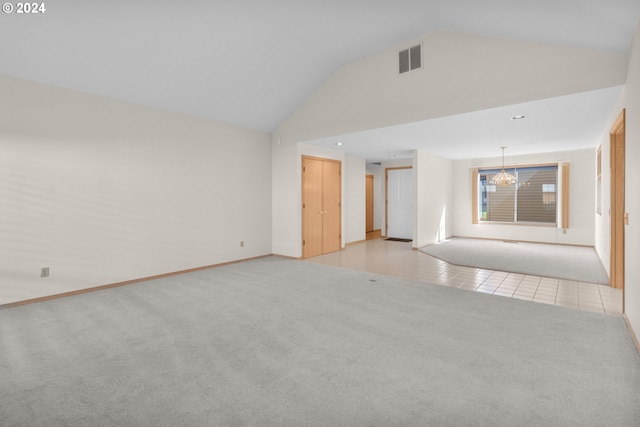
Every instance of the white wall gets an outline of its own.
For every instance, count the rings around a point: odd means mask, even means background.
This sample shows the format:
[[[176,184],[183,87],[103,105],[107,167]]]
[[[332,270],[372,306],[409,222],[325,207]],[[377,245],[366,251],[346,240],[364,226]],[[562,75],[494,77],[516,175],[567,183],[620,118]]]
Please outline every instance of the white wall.
[[[345,221],[343,229],[344,243],[350,243],[366,240],[366,167],[364,159],[351,156],[346,156],[345,161],[344,182],[345,190],[343,200],[343,209]]]
[[[301,231],[299,207],[300,183],[298,143],[314,139],[438,117],[619,85],[625,82],[625,55],[621,54],[561,46],[539,44],[447,32],[438,32],[391,48],[341,67],[290,115],[274,132],[272,141],[273,187],[272,199],[273,211],[273,253],[296,257],[301,255]],[[397,72],[397,51],[416,42],[423,42],[425,65],[423,69],[401,76]],[[574,241],[594,241],[592,237]],[[381,220],[384,235],[384,216]]]
[[[133,105],[109,99],[11,78],[0,76],[0,254],[0,304],[252,257],[271,253],[271,148],[267,134],[211,121]],[[40,278],[40,267],[50,267],[50,278]]]
[[[272,187],[271,191],[272,199],[272,253],[290,257],[298,257],[302,256],[301,235],[301,160],[297,143],[274,137],[272,141]]]
[[[562,46],[541,44],[449,32],[437,32],[402,44],[342,66],[331,76],[282,123],[276,132],[278,137],[296,141],[304,141],[467,112],[625,84],[625,55],[621,54]],[[422,42],[424,68],[398,76],[398,50]]]
[[[628,77],[624,97],[624,105],[626,109],[626,149],[625,208],[629,215],[629,224],[625,226],[625,299],[626,315],[637,336],[640,337],[640,265],[638,261],[640,257],[640,193],[639,189],[640,177],[640,24],[636,31],[628,56]]]
[[[625,226],[625,313],[636,335],[640,337],[640,266],[637,261],[640,257],[640,229],[638,225],[640,216],[640,197],[638,193],[640,178],[640,24],[635,33],[628,55],[628,68],[626,85],[620,101],[612,113],[606,128],[600,141],[602,152],[602,215],[596,215],[595,247],[605,268],[610,272],[610,230],[611,224],[610,211],[611,191],[610,148],[609,131],[622,110],[626,109],[626,139],[625,143],[626,153],[625,178],[625,210],[629,215],[629,224]]]
[[[470,169],[477,167],[495,166],[500,167],[502,158],[489,158],[454,161],[453,171],[454,217],[453,233],[457,236],[499,239],[511,239],[525,241],[571,244],[593,246],[595,241],[594,230],[595,194],[594,190],[595,172],[595,152],[590,149],[573,151],[505,157],[505,166],[523,164],[534,164],[564,161],[570,162],[570,225],[565,234],[560,228],[518,225],[480,224],[472,224],[471,206],[472,202]]]
[[[610,274],[610,247],[611,225],[610,218],[611,196],[610,141],[609,130],[612,126],[624,107],[624,90],[619,100],[613,110],[600,139],[598,145],[601,149],[601,165],[602,169],[601,178],[601,208],[600,213],[595,213],[595,242],[594,246],[598,254],[607,273]],[[594,192],[597,184],[596,181],[594,181]],[[597,163],[594,163],[594,168],[597,168]],[[595,151],[597,159],[597,146]]]
[[[452,235],[453,231],[453,185],[452,181],[453,173],[453,161],[436,156],[418,149],[414,154],[415,183],[414,181],[416,206],[415,217],[414,238],[413,247],[417,248],[443,240]]]

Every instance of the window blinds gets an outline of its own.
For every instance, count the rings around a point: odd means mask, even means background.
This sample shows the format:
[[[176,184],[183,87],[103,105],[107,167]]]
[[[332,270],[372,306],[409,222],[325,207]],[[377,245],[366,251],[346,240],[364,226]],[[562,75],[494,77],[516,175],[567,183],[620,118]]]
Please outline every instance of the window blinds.
[[[506,171],[516,176],[518,181],[513,185],[493,185],[489,183],[491,179],[500,170],[477,170],[478,181],[479,199],[478,205],[480,221],[484,221],[520,223],[534,223],[557,224],[558,218],[558,165],[545,165],[543,166],[520,167],[507,169]]]
[[[524,168],[518,170],[517,197],[517,222],[526,222],[556,223],[557,201],[557,167],[545,167],[543,168]]]

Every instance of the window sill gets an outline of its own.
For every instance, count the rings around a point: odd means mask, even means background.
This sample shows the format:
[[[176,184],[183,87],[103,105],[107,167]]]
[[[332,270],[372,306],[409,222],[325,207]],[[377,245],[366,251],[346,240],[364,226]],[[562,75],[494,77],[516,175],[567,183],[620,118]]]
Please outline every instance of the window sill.
[[[480,225],[498,225],[521,226],[543,227],[550,228],[558,228],[558,223],[547,223],[525,222],[511,222],[489,221],[485,221],[479,220],[478,223]]]

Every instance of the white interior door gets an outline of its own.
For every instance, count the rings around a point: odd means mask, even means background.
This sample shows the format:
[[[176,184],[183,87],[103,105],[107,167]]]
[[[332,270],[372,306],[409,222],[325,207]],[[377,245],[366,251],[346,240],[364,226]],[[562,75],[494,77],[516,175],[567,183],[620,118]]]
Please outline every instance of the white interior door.
[[[412,239],[412,169],[387,169],[387,237]]]

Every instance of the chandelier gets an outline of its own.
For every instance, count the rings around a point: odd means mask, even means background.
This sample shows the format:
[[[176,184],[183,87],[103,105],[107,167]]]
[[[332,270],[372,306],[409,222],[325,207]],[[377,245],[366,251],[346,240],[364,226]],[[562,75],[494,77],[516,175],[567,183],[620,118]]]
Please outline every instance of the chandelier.
[[[504,150],[508,147],[504,146],[501,146],[502,152],[502,167],[501,171],[492,178],[489,183],[493,185],[499,185],[503,186],[516,184],[517,180],[515,176],[511,174],[506,172],[504,166]]]

